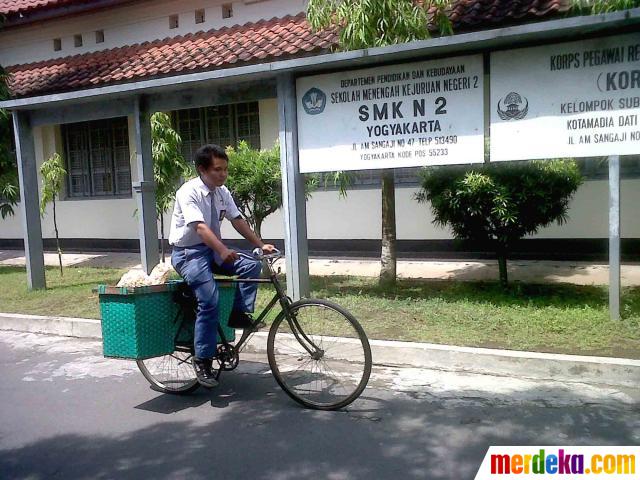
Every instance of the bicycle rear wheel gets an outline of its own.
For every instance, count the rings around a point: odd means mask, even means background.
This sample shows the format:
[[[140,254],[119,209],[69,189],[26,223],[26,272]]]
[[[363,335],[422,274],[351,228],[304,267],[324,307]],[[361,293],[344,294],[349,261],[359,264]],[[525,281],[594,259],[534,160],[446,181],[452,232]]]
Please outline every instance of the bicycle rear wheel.
[[[186,394],[196,390],[199,386],[192,364],[192,356],[191,349],[187,347],[177,347],[173,353],[159,357],[155,357],[143,360],[137,360],[137,364],[144,377],[155,387],[159,390],[165,393],[180,394]]]
[[[316,299],[306,299],[292,304],[290,318],[282,311],[274,322],[269,332],[267,347],[268,358],[272,372],[278,384],[292,399],[306,407],[322,410],[334,410],[342,408],[353,402],[364,391],[370,376],[372,365],[371,349],[365,332],[354,317],[340,306],[328,301]]]

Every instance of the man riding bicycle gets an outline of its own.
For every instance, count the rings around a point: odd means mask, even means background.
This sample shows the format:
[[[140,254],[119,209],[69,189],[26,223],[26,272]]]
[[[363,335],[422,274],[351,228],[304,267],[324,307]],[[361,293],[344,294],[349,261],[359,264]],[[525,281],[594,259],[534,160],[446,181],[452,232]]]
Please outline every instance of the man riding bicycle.
[[[210,144],[202,146],[195,154],[194,161],[198,176],[184,183],[177,191],[171,223],[169,242],[173,248],[171,260],[175,269],[192,289],[198,302],[194,333],[194,366],[198,382],[206,387],[215,387],[218,383],[212,369],[212,362],[217,350],[218,294],[214,274],[236,275],[241,279],[251,279],[260,277],[261,262],[247,257],[227,247],[221,240],[220,225],[224,218],[228,219],[236,231],[252,244],[267,253],[275,252],[275,247],[262,241],[251,229],[240,213],[228,189],[224,184],[228,175],[228,156],[220,146]],[[253,313],[258,283],[240,283],[238,288],[228,326],[236,328],[247,328],[253,323],[249,314]]]

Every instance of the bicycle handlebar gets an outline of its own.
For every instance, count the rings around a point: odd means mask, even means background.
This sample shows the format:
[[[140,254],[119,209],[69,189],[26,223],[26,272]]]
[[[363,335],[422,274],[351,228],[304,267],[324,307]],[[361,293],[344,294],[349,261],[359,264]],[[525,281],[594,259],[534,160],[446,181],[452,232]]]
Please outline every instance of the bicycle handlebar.
[[[273,253],[265,254],[260,247],[256,247],[256,248],[252,250],[252,255],[249,255],[243,252],[237,252],[240,256],[244,256],[245,258],[261,260],[276,260],[283,257],[284,255],[279,249],[275,249]]]

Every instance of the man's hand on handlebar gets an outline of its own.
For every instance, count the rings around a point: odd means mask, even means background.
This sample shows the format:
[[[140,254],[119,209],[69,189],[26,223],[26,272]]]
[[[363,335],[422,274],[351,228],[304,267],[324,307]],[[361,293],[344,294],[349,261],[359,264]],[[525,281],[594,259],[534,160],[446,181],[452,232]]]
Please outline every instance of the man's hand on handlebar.
[[[282,255],[280,251],[274,246],[270,244],[265,244],[264,247],[256,247],[252,252],[253,256],[257,259],[278,258]]]
[[[263,255],[264,254],[269,254],[274,253],[278,251],[274,245],[270,244],[265,244],[261,247]]]

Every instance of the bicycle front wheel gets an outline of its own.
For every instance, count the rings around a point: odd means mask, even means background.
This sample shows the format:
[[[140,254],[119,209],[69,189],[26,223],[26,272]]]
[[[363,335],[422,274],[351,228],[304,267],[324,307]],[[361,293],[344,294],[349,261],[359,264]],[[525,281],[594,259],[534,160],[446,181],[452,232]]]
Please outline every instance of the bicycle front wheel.
[[[159,357],[155,357],[142,360],[137,360],[138,367],[145,378],[155,387],[159,390],[165,393],[180,394],[185,394],[196,390],[199,386],[192,363],[192,353],[188,347],[177,347],[173,353]]]
[[[340,306],[328,301],[315,299],[308,299],[292,303],[289,316],[282,311],[274,322],[269,332],[267,347],[268,359],[273,374],[280,387],[293,399],[306,407],[322,410],[334,410],[345,407],[354,401],[364,390],[370,377],[372,365],[371,349],[365,332],[354,317]]]

